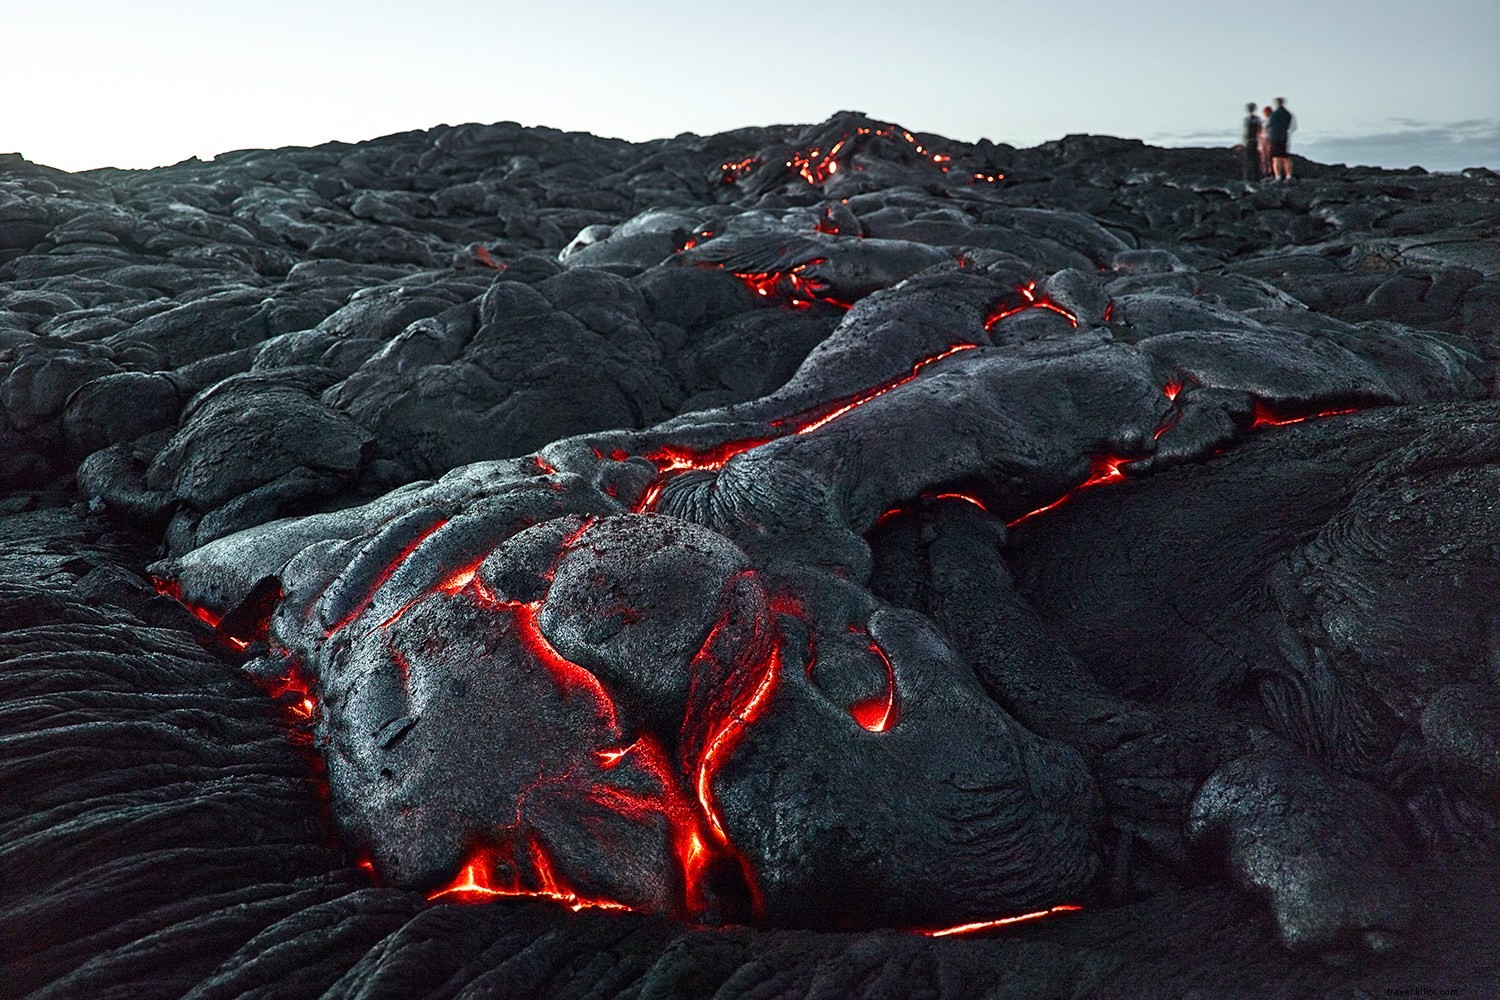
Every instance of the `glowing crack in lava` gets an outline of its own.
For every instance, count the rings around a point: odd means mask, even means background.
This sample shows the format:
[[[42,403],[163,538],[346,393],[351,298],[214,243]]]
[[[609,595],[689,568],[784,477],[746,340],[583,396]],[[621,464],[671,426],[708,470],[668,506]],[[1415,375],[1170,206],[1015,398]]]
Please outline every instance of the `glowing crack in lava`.
[[[981,933],[985,931],[1020,923],[1034,921],[1061,913],[1081,911],[1082,906],[1074,904],[1061,904],[1042,910],[985,921],[972,922],[935,930],[921,930],[916,933],[932,938]]]
[[[977,348],[977,344],[962,343],[953,345],[943,352],[916,362],[910,373],[895,380],[860,394],[836,407],[824,415],[796,426],[792,433],[798,435],[810,434],[852,411],[910,382],[921,374],[924,368],[960,352]],[[786,426],[788,420],[773,421],[773,427]]]
[[[979,498],[969,493],[951,492],[925,493],[921,495],[920,499],[926,501],[943,501],[954,500],[967,503],[988,514],[988,506]],[[876,520],[876,527],[897,516],[912,511],[910,506],[903,505],[888,509]]]
[[[461,902],[485,902],[494,897],[527,897],[547,899],[565,905],[576,912],[586,908],[629,910],[628,906],[609,900],[582,897],[556,873],[548,854],[535,837],[526,840],[527,856],[535,887],[528,887],[522,884],[522,870],[509,847],[478,850],[450,884],[427,895],[429,901],[444,899]]]
[[[726,184],[732,184],[752,170],[758,161],[756,157],[750,156],[738,161],[721,164],[721,181]]]
[[[477,245],[474,249],[474,255],[477,261],[484,266],[494,270],[501,271],[508,270],[509,265],[496,259],[490,251],[482,245]]]
[[[849,710],[851,715],[860,726],[869,732],[882,733],[892,728],[900,720],[897,704],[895,669],[886,653],[872,637],[862,629],[852,626],[849,631],[868,640],[867,649],[879,659],[884,669],[884,688],[881,694],[855,703]]]
[[[820,185],[838,171],[838,165],[836,157],[846,143],[847,138],[838,141],[826,154],[817,148],[796,152],[786,162],[786,167],[805,179],[809,184]]]
[[[954,344],[941,353],[920,360],[914,364],[910,373],[885,384],[866,391],[836,405],[831,411],[816,417],[808,415],[799,420],[784,418],[771,421],[770,427],[777,432],[775,436],[731,441],[700,451],[673,445],[664,446],[643,456],[657,468],[659,476],[632,510],[637,513],[654,511],[666,481],[685,471],[718,471],[732,458],[782,437],[811,434],[864,405],[917,378],[926,367],[961,352],[976,349],[980,344]],[[617,450],[609,456],[616,461],[624,461],[631,457],[627,452]]]
[[[1036,293],[1036,283],[1032,281],[1015,289],[1021,301],[1014,303],[1000,303],[985,320],[984,329],[988,332],[1005,319],[1031,309],[1044,309],[1062,316],[1076,329],[1080,326],[1076,315],[1046,297],[1039,297]]]
[[[579,889],[566,879],[541,836],[527,826],[525,798],[544,785],[564,783],[590,803],[628,822],[652,826],[663,822],[682,886],[681,912],[688,917],[710,912],[709,870],[724,861],[740,871],[753,913],[759,913],[760,897],[753,870],[733,844],[714,799],[714,780],[750,726],[764,714],[780,672],[779,634],[764,608],[752,621],[752,642],[724,633],[736,609],[733,604],[707,634],[689,669],[695,685],[710,685],[697,694],[698,709],[683,724],[693,731],[682,738],[680,762],[675,766],[656,739],[643,734],[622,745],[626,733],[615,697],[595,673],[561,655],[544,634],[539,620],[546,598],[525,602],[501,598],[488,588],[479,574],[482,559],[450,574],[381,624],[387,627],[422,599],[465,601],[477,610],[510,617],[510,634],[528,659],[544,668],[562,699],[584,698],[604,741],[590,752],[588,768],[574,763],[562,775],[540,776],[519,793],[514,824],[493,832],[471,850],[452,882],[430,893],[429,900],[476,902],[503,895],[545,898],[574,908],[627,909],[623,902]],[[563,560],[579,545],[594,522],[590,518],[562,539],[557,556],[544,576],[550,584]],[[747,571],[725,585],[726,593],[739,578],[754,579]],[[405,549],[397,560],[411,556]]]
[[[806,309],[819,301],[844,310],[852,309],[853,305],[824,294],[828,288],[827,284],[806,275],[806,268],[827,262],[825,258],[816,258],[785,271],[757,272],[731,272],[759,297],[764,298],[784,296],[787,304],[794,308]]]
[[[1360,412],[1358,407],[1333,409],[1311,413],[1293,414],[1279,414],[1261,400],[1255,400],[1251,428],[1289,426],[1309,420]]]
[[[872,128],[863,126],[837,140],[825,151],[821,146],[793,151],[783,165],[787,170],[814,186],[820,186],[839,172],[842,162],[839,157],[854,139],[869,136],[904,141],[918,156],[947,173],[953,157],[929,150],[911,132],[893,127]],[[740,161],[721,164],[721,175],[724,183],[733,183],[752,169],[758,163],[753,156]],[[975,174],[975,179],[983,177],[992,181],[1000,179],[1003,175]]]
[[[1013,528],[1037,516],[1057,508],[1071,499],[1084,490],[1120,481],[1126,478],[1123,466],[1136,459],[1111,456],[1096,456],[1091,462],[1089,475],[1083,482],[1047,505],[1034,509],[1007,523],[1007,528]]]

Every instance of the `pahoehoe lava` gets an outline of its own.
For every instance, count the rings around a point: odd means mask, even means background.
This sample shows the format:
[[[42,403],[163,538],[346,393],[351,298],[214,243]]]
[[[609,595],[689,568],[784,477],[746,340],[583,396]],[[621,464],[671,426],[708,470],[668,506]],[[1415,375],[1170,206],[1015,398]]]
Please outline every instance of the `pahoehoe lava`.
[[[1500,981],[1500,177],[1481,169],[1454,176],[1297,164],[1297,185],[1247,188],[1233,154],[1076,135],[1032,149],[954,142],[848,112],[823,122],[634,144],[513,124],[444,126],[355,144],[234,153],[150,171],[63,172],[0,156],[0,773],[0,994],[22,996],[1095,996],[1379,994],[1391,985],[1493,990]]]

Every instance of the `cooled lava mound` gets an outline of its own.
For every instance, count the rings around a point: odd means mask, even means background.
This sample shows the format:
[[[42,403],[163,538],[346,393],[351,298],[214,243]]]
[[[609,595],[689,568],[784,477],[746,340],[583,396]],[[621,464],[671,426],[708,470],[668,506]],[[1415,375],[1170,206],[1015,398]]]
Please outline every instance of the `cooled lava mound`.
[[[1076,135],[1034,149],[962,144],[847,112],[824,123],[635,144],[513,125],[443,127],[355,144],[234,153],[150,171],[69,174],[0,156],[0,772],[0,993],[21,996],[767,996],[1297,995],[1500,985],[1500,178],[1299,165],[1296,184],[1247,187],[1234,154]]]

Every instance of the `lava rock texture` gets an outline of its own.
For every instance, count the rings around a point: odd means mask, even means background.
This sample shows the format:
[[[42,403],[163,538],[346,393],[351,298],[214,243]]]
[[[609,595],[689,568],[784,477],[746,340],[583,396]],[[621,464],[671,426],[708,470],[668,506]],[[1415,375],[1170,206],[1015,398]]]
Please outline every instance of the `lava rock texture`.
[[[1233,154],[1078,135],[1031,149],[957,143],[846,112],[824,123],[635,144],[508,124],[435,128],[351,145],[232,153],[151,171],[69,174],[0,156],[0,774],[0,994],[41,997],[1348,996],[1411,988],[1500,989],[1500,179],[1299,164],[1296,184],[1245,186]]]

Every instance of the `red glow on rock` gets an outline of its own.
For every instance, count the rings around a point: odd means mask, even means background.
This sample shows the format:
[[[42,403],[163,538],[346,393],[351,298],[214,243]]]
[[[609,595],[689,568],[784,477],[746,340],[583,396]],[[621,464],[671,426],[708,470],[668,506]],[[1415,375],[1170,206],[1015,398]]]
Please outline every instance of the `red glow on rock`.
[[[996,183],[1004,179],[1005,175],[1002,173],[989,173],[977,172],[972,175],[972,183]]]
[[[1006,318],[1033,309],[1043,309],[1059,314],[1069,321],[1073,328],[1078,328],[1079,323],[1075,314],[1059,305],[1050,299],[1036,294],[1036,282],[1030,282],[1017,287],[1019,302],[1004,302],[996,306],[986,319],[984,329],[988,332]]]
[[[836,157],[847,141],[847,137],[838,141],[825,153],[819,148],[793,152],[785,166],[812,185],[820,185],[838,171],[838,164]]]
[[[157,593],[175,601],[212,628],[217,628],[223,618],[210,609],[187,601],[183,598],[180,582],[174,579],[168,579],[151,575],[149,579]]]
[[[751,171],[757,162],[756,157],[752,156],[735,162],[727,162],[721,165],[721,179],[723,183],[733,184],[740,178]]]
[[[1279,414],[1257,399],[1254,404],[1252,428],[1288,426],[1312,419],[1342,415],[1358,412],[1358,408],[1342,408],[1302,414]]]
[[[719,723],[708,740],[698,763],[695,786],[699,804],[714,836],[721,845],[730,846],[730,841],[719,815],[712,791],[713,777],[732,754],[748,728],[761,716],[779,679],[781,667],[779,645],[773,645],[769,654],[759,667],[757,680]]]
[[[664,818],[670,830],[671,848],[682,876],[687,913],[700,913],[708,909],[709,901],[706,889],[707,871],[716,856],[706,842],[703,819],[682,789],[665,753],[657,742],[647,735],[623,748],[597,751],[595,757],[604,771],[614,770],[627,758],[652,777],[658,786],[656,792],[645,794],[605,785],[595,786],[593,799],[623,816],[643,818],[656,813]]]
[[[672,445],[666,445],[641,457],[649,461],[663,474],[673,474],[691,470],[706,471],[718,471],[732,458],[767,443],[771,438],[756,438],[728,442],[700,451]]]
[[[556,473],[557,469],[538,454],[533,457],[533,462],[541,473],[550,475]]]
[[[583,692],[594,700],[597,713],[611,733],[619,730],[617,709],[613,700],[597,676],[586,668],[566,659],[554,648],[541,630],[537,616],[544,602],[540,601],[528,603],[501,601],[496,606],[509,609],[514,616],[515,634],[524,649],[547,669],[565,695],[571,692]]]
[[[945,492],[941,493],[923,493],[919,499],[931,501],[938,500],[955,500],[967,503],[988,514],[988,508],[982,500],[970,494],[961,492]],[[909,512],[911,508],[907,506],[900,506],[890,509],[879,516],[874,524],[877,526],[898,515]]]
[[[700,451],[678,445],[666,445],[642,456],[656,467],[658,476],[632,510],[638,514],[654,510],[663,487],[672,478],[686,471],[718,471],[732,458],[769,442],[772,438],[755,438],[728,442]],[[610,456],[617,461],[624,461],[630,457],[625,451],[617,450]]]
[[[1163,386],[1163,395],[1170,401],[1175,401],[1183,387],[1183,383],[1176,381],[1171,381]]]
[[[327,635],[331,637],[356,619],[366,610],[381,586],[390,579],[420,545],[424,541],[447,523],[447,519],[439,519],[422,531],[402,548],[398,554],[378,573],[362,598],[343,618],[328,630]]]
[[[1088,478],[1073,489],[1049,504],[1031,511],[1007,523],[1007,527],[1013,528],[1032,518],[1057,508],[1080,492],[1097,486],[1120,481],[1127,477],[1122,467],[1135,459],[1109,456],[1096,456],[1092,461]]]
[[[865,392],[842,404],[823,416],[797,427],[793,432],[797,435],[810,434],[863,405],[915,379],[925,367],[960,352],[973,349],[979,346],[974,344],[955,344],[939,354],[921,360],[916,363],[909,374],[879,387]],[[783,425],[787,421],[774,421],[773,426]]]
[[[957,500],[969,503],[982,511],[988,512],[988,509],[980,499],[970,494],[958,492],[947,492],[923,496],[928,499],[939,500]]]
[[[315,680],[305,673],[298,663],[293,661],[288,664],[286,673],[273,679],[258,681],[269,698],[291,717],[291,721],[298,727],[316,718],[318,711]],[[306,739],[304,733],[300,738]]]
[[[625,911],[631,908],[611,899],[583,897],[559,876],[542,844],[533,836],[526,839],[526,859],[531,870],[529,879],[524,878],[519,864],[505,864],[506,858],[498,849],[482,848],[474,851],[454,881],[426,896],[429,901],[444,899],[457,902],[484,902],[497,897],[528,897],[546,899],[563,905],[575,911],[591,908]],[[499,872],[507,870],[510,878],[502,877]]]
[[[484,266],[499,271],[503,271],[508,269],[508,264],[497,260],[486,247],[480,245],[475,247],[474,252],[475,258]]]
[[[1060,913],[1080,911],[1082,907],[1075,904],[1062,904],[1042,910],[986,921],[973,922],[935,930],[918,930],[917,933],[930,937],[942,937],[977,933],[1001,927],[1040,919]]]
[[[805,272],[808,267],[827,262],[825,258],[816,258],[784,271],[758,272],[730,272],[740,279],[758,298],[784,298],[788,306],[805,309],[819,302],[847,310],[852,308],[852,303],[844,302],[825,294],[828,286],[822,282],[807,276]]]
[[[886,653],[872,638],[867,647],[883,664],[886,677],[884,691],[879,695],[856,703],[849,708],[850,714],[861,727],[870,732],[886,732],[898,722],[897,700],[894,668]]]
[[[1103,321],[1107,323],[1111,322],[1115,306],[1115,302],[1111,300],[1107,302],[1103,316]]]

